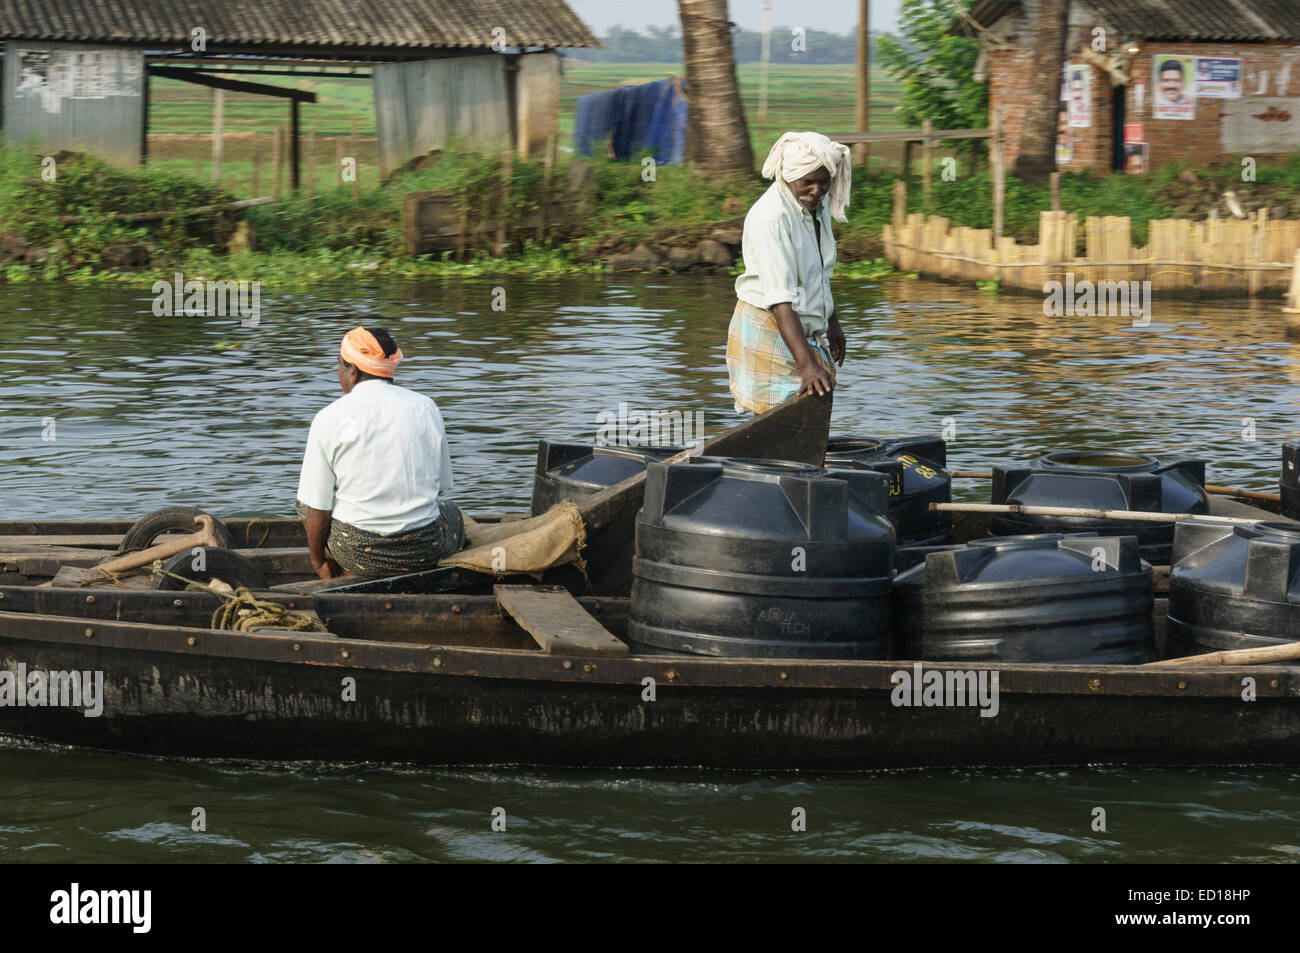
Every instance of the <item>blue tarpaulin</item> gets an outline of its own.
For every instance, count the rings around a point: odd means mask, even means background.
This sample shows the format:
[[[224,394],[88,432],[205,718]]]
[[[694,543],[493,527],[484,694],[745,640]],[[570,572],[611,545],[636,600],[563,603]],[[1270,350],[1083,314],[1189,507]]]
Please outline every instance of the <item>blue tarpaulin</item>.
[[[687,105],[681,82],[672,78],[652,83],[623,87],[582,96],[577,99],[575,115],[574,150],[578,156],[608,155],[607,145],[617,160],[625,161],[649,152],[658,164],[679,164],[684,160],[687,111]]]

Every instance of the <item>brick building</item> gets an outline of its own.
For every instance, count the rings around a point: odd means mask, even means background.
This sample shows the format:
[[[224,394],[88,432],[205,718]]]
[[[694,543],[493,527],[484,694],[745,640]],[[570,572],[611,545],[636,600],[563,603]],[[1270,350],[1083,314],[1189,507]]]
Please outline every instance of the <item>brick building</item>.
[[[1178,160],[1202,165],[1235,156],[1274,157],[1300,148],[1300,0],[1072,0],[1063,74],[1058,167],[1066,171],[1087,168],[1140,170]],[[1030,87],[1038,0],[976,0],[954,31],[978,37],[984,50],[977,73],[989,79],[990,108],[999,109],[1007,136],[1009,163],[1017,156]]]

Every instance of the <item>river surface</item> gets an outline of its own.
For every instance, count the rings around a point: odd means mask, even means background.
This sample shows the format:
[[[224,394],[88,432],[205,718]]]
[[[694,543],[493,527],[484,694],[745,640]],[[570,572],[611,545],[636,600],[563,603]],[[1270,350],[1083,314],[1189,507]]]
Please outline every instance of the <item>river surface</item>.
[[[389,327],[405,354],[400,382],[435,397],[447,422],[457,484],[453,497],[472,512],[526,509],[538,436],[589,439],[618,410],[703,412],[708,434],[737,422],[726,388],[725,336],[734,299],[728,280],[698,278],[637,282],[584,279],[325,286],[302,294],[264,290],[259,326],[243,328],[238,317],[154,317],[150,285],[83,288],[60,285],[0,285],[0,518],[136,517],[165,505],[195,505],[228,516],[290,516],[303,445],[312,414],[338,395],[333,366],[341,333],[360,323]],[[155,760],[10,742],[0,745],[0,861],[319,861],[502,860],[529,861],[1293,861],[1300,860],[1300,790],[1295,771],[1248,768],[903,771],[852,775],[730,773],[710,771],[440,770],[338,765],[280,766]],[[1279,304],[1156,301],[1149,327],[1118,317],[1045,317],[1041,298],[985,295],[954,286],[896,279],[880,283],[837,281],[836,295],[850,347],[835,398],[833,433],[881,436],[949,431],[949,466],[977,470],[1055,449],[1109,447],[1204,456],[1210,481],[1269,491],[1277,488],[1281,442],[1300,433],[1300,345],[1285,338]],[[987,500],[987,486],[967,481],[955,489],[956,499]],[[189,829],[195,806],[207,811],[206,834]],[[1107,832],[1092,831],[1093,808],[1107,809]],[[507,831],[490,830],[495,807],[506,809]],[[795,807],[807,811],[807,831],[790,830]]]

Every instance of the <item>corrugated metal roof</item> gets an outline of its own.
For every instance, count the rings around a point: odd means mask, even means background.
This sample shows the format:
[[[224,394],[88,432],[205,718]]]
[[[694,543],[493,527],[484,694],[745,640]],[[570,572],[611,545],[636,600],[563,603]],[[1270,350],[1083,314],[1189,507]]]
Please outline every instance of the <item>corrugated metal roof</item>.
[[[189,44],[192,28],[203,27],[210,51],[229,52],[232,47],[303,47],[333,50],[390,48],[396,51],[443,48],[490,48],[495,27],[505,29],[505,45],[532,47],[597,47],[596,37],[562,0],[164,0],[0,0],[0,39],[167,45]]]
[[[1300,4],[1293,0],[1087,0],[1100,17],[1121,33],[1149,39],[1211,41],[1286,41],[1300,39]]]
[[[1121,33],[1150,40],[1183,41],[1290,41],[1300,39],[1300,2],[1296,0],[1083,0],[1095,12],[1099,21]],[[983,26],[988,27],[1021,5],[1003,0],[974,0],[970,8],[971,15]],[[973,32],[959,20],[949,32]]]

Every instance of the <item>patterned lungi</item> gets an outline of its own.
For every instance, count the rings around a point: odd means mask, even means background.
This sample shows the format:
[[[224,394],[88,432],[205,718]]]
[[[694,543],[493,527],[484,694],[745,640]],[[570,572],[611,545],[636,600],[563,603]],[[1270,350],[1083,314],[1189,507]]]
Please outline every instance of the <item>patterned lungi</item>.
[[[772,312],[738,300],[729,326],[726,359],[732,392],[737,412],[750,411],[761,414],[802,390],[802,379],[792,356],[780,334],[775,316]],[[824,333],[808,339],[812,353],[834,382],[836,370]]]
[[[439,517],[427,525],[395,533],[378,533],[364,530],[336,519],[332,520],[327,546],[330,555],[345,570],[357,576],[380,577],[396,575],[434,568],[440,560],[459,551],[464,543],[464,517],[459,507],[453,503],[439,500]],[[295,509],[300,519],[306,519],[306,507],[301,501],[295,500]]]

